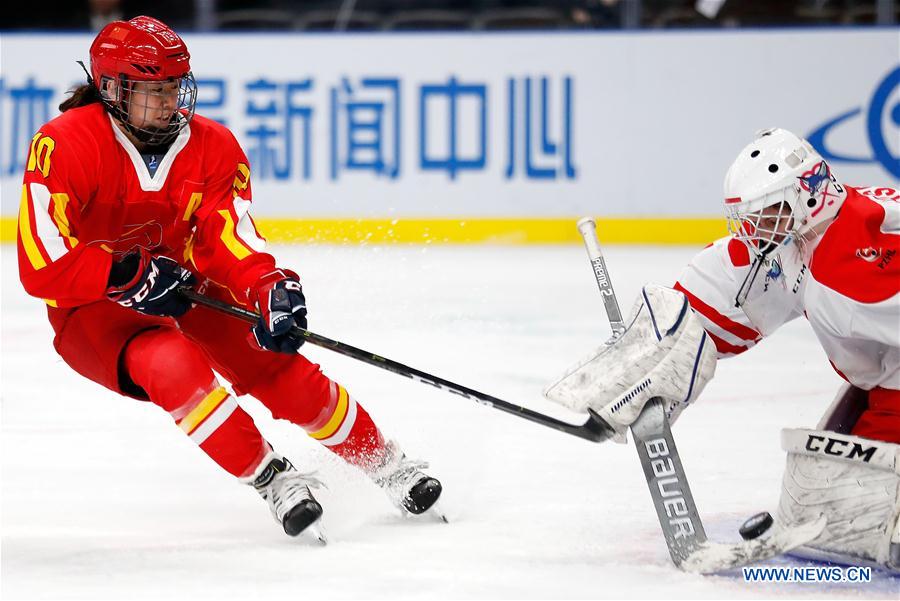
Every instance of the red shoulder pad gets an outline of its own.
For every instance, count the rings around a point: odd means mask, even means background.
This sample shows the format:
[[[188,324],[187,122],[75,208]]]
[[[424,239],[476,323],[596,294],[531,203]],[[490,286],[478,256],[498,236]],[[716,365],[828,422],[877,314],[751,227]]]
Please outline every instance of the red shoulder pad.
[[[889,195],[879,198],[848,188],[848,195],[835,221],[828,227],[814,253],[810,265],[812,276],[820,283],[843,295],[860,302],[873,303],[884,301],[900,292],[900,257],[896,257],[900,249],[900,236],[891,225],[900,213],[900,204]]]
[[[730,260],[733,266],[737,267],[741,267],[750,265],[750,253],[746,244],[735,238],[731,238],[728,242],[727,248]]]

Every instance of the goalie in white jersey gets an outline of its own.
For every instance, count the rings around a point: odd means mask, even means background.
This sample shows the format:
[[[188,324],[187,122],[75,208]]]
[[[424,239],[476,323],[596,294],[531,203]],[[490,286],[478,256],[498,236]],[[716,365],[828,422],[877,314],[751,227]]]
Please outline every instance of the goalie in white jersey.
[[[788,454],[778,518],[787,525],[827,516],[827,529],[804,550],[811,557],[878,564],[900,571],[900,301],[900,191],[889,187],[853,187],[842,184],[811,145],[788,131],[771,128],[760,132],[740,153],[725,176],[725,209],[731,235],[708,246],[691,261],[672,289],[646,285],[623,334],[544,392],[549,398],[577,410],[593,410],[623,435],[650,397],[663,397],[671,421],[696,397],[714,373],[716,360],[739,355],[795,317],[806,317],[836,372],[846,381],[814,430],[788,429],[782,432],[782,445]]]

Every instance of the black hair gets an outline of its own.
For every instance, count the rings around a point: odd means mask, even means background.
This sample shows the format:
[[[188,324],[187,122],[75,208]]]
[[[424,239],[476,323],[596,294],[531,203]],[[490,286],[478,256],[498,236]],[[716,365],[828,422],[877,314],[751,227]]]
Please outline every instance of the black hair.
[[[64,112],[70,109],[85,106],[90,104],[103,102],[98,89],[91,83],[86,83],[70,90],[71,96],[63,101],[59,106],[60,112]]]

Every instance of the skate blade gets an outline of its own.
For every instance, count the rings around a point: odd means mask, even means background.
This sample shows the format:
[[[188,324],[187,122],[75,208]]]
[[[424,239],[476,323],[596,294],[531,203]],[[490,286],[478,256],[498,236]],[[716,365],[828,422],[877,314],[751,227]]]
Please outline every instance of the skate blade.
[[[321,546],[326,546],[328,543],[328,539],[320,519],[314,523],[308,526],[301,534],[304,537],[315,542]]]
[[[437,501],[429,510],[428,514],[429,513],[433,514],[437,519],[446,524],[449,524],[449,521],[445,513]]]
[[[422,516],[430,519],[439,521],[443,523],[449,524],[449,521],[445,513],[441,507],[439,502],[435,502]]]
[[[446,515],[436,501],[430,508],[419,514],[415,514],[402,507],[398,507],[402,519],[414,522],[419,522],[421,523],[438,521],[444,523],[450,523]]]

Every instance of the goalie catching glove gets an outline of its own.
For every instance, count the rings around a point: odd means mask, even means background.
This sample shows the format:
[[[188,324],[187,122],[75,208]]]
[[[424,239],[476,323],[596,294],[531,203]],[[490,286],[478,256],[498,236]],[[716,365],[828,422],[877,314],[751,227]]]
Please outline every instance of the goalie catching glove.
[[[648,400],[657,396],[664,399],[667,417],[673,423],[682,410],[698,396],[715,372],[716,350],[682,292],[656,285],[646,285],[636,301],[624,333],[611,339],[591,355],[570,368],[564,376],[544,390],[545,397],[577,412],[593,412],[615,430],[617,441],[624,442],[627,429],[637,419]]]
[[[303,329],[307,329],[307,315],[306,300],[296,274],[287,270],[278,269],[260,278],[254,288],[256,304],[260,314],[259,320],[253,327],[249,338],[252,344],[262,349],[289,354],[296,353],[304,342],[304,338],[292,329],[295,325]]]

